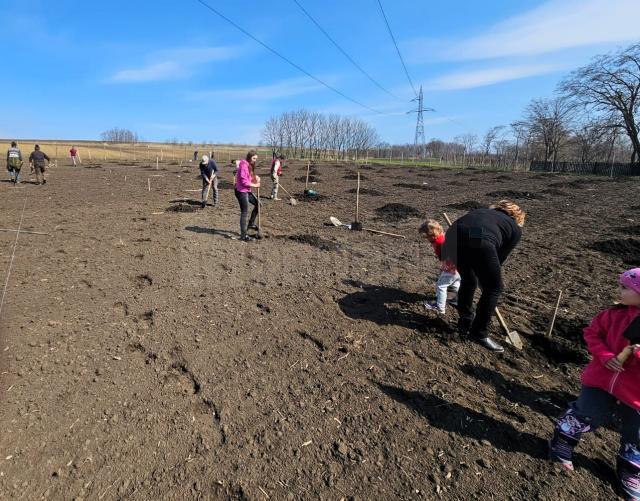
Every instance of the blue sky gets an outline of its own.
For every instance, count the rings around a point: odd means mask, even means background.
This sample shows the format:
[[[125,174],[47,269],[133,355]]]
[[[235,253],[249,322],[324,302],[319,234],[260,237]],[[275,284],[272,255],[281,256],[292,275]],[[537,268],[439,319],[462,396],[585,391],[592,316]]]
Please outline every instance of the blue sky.
[[[4,59],[4,78],[0,80],[4,109],[0,137],[94,139],[104,130],[116,126],[132,129],[149,141],[175,137],[181,140],[257,143],[262,125],[269,116],[301,107],[362,118],[375,126],[384,140],[396,143],[413,142],[415,116],[406,114],[413,96],[375,0],[298,0],[363,68],[400,99],[393,98],[376,87],[324,38],[292,0],[208,0],[211,5],[308,71],[353,98],[386,114],[375,114],[336,95],[275,56],[193,0],[112,0],[100,2],[61,0],[0,0],[3,25],[0,36]],[[447,139],[466,132],[481,134],[490,126],[509,123],[516,119],[531,98],[550,96],[561,77],[599,54],[639,40],[640,0],[459,0],[455,2],[381,0],[415,85],[424,85],[426,104],[438,110],[425,116],[426,136]]]

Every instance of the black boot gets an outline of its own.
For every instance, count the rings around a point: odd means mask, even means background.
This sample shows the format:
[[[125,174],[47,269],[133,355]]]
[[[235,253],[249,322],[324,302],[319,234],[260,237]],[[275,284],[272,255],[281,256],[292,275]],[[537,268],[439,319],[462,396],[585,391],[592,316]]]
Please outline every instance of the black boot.
[[[473,338],[474,341],[490,351],[497,353],[501,353],[504,352],[504,348],[498,343],[488,336],[484,338]]]

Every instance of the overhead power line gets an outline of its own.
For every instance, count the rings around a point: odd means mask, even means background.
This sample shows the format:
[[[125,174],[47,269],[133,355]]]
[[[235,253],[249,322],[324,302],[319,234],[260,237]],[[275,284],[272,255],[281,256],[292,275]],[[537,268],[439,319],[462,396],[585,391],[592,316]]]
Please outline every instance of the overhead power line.
[[[413,90],[415,96],[417,97],[418,93],[409,74],[409,73],[394,36],[390,26],[386,15],[382,5],[381,0],[377,0],[378,4],[386,25],[389,34],[393,42],[400,60],[404,69],[405,74]]]
[[[316,26],[335,47],[365,76],[376,86],[384,92],[397,99],[402,101],[406,101],[399,97],[387,89],[382,85],[367,72],[339,45],[319,23],[300,3],[298,0],[292,0],[302,11]]]
[[[203,0],[196,0],[196,1],[215,14],[233,26],[238,30],[293,67],[315,81],[347,100],[361,107],[378,114],[387,114],[387,113],[377,110],[357,100],[350,97],[334,87],[328,84],[319,78],[315,76],[291,60],[256,37]]]

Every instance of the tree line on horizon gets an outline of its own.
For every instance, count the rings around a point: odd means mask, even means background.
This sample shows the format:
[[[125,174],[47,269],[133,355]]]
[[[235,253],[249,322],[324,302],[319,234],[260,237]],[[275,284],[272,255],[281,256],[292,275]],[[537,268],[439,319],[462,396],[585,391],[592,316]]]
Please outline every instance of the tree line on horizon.
[[[525,165],[536,159],[548,162],[568,161],[584,163],[599,162],[626,162],[640,165],[640,144],[638,114],[640,106],[640,41],[613,53],[597,56],[588,64],[572,72],[561,81],[553,97],[532,99],[524,110],[521,118],[507,125],[492,126],[482,135],[467,133],[455,137],[453,141],[445,141],[435,138],[426,143],[426,156],[454,163],[505,166]],[[398,158],[416,158],[421,156],[421,149],[412,144],[391,144],[380,141],[377,131],[362,120],[320,113],[301,109],[280,114],[267,120],[262,132],[262,138],[265,145],[295,156],[334,157],[372,156]]]

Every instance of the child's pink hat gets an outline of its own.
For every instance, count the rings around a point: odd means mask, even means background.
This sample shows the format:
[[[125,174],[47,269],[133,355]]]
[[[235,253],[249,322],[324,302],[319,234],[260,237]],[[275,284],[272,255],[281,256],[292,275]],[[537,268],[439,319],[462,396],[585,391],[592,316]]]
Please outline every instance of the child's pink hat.
[[[640,268],[633,268],[622,273],[619,277],[619,283],[632,290],[639,294],[640,294]]]

